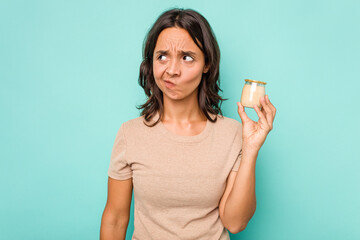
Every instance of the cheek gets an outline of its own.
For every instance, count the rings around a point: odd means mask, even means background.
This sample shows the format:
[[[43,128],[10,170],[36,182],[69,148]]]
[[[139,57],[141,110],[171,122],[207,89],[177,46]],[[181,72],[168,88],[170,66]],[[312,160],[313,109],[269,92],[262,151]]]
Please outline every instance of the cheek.
[[[155,63],[153,65],[153,74],[155,82],[155,83],[161,91],[164,91],[163,83],[161,81],[162,75],[163,77],[164,68],[163,66]]]
[[[183,76],[186,81],[192,82],[196,82],[201,80],[202,72],[202,67],[196,66],[186,69],[186,71],[183,71]]]
[[[160,78],[161,78],[161,77],[163,74],[165,70],[165,69],[164,65],[154,63],[153,66],[153,73],[154,77],[156,80]]]

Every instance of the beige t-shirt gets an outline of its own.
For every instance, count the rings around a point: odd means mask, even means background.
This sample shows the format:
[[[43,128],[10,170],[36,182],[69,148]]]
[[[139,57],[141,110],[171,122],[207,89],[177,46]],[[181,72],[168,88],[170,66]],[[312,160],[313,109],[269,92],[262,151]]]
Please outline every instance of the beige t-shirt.
[[[241,155],[242,133],[241,123],[233,119],[218,115],[217,121],[213,123],[207,119],[206,127],[200,134],[192,136],[180,136],[167,129],[161,121],[153,127],[145,126],[143,116],[124,122],[117,133],[111,156],[108,176],[114,179],[121,180],[132,178],[135,204],[134,209],[134,227],[133,240],[146,240],[150,239],[159,240],[230,240],[229,233],[223,225],[219,215],[218,207],[226,186],[226,181],[230,171],[238,171]],[[153,121],[159,119],[157,114]]]

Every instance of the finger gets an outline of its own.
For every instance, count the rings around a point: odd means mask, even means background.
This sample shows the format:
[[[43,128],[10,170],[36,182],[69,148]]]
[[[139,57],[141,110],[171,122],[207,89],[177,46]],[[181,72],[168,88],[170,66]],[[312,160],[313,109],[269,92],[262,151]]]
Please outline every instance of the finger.
[[[270,108],[272,111],[272,117],[270,126],[271,128],[270,130],[274,129],[273,128],[273,124],[276,113],[276,109],[271,102],[268,95],[265,96],[265,97],[267,104]]]
[[[269,106],[272,110],[273,111],[273,115],[275,118],[276,110],[276,109],[271,102],[270,103],[269,97],[270,96],[266,95],[266,99]]]
[[[271,102],[270,103],[269,96],[267,95],[265,95],[265,99],[268,105],[272,110],[274,112],[275,112],[275,108]]]
[[[261,97],[260,100],[261,104],[263,108],[262,114],[263,113],[266,117],[266,119],[271,129],[272,129],[272,126],[274,115],[271,108],[270,107],[265,98],[266,97]]]
[[[266,128],[270,129],[269,125],[265,116],[263,112],[262,113],[257,105],[256,103],[253,107],[254,107],[254,109],[256,112],[259,118],[259,123],[260,121],[263,122],[266,126]]]
[[[251,121],[251,120],[247,115],[244,108],[240,102],[237,102],[238,108],[238,113],[243,123],[244,122]]]
[[[266,118],[263,112],[261,112],[261,110],[259,108],[257,104],[253,104],[255,105],[253,106],[254,110],[257,112],[259,119],[260,119],[266,122]]]
[[[261,105],[259,109],[260,109],[263,114],[264,115],[267,122],[268,123],[269,123],[268,120],[269,116],[267,116],[267,114],[263,105]]]

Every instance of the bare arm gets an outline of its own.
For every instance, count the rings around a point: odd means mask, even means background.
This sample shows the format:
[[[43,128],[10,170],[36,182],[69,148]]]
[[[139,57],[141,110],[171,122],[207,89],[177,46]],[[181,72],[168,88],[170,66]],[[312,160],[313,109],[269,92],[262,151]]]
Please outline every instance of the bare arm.
[[[237,233],[245,229],[248,223],[252,217],[255,212],[256,206],[255,183],[255,167],[257,155],[257,152],[250,152],[244,151],[242,157],[241,163],[237,172],[231,172],[231,176],[229,176],[229,186],[228,190],[227,195],[221,205],[220,205],[223,224],[233,233]]]
[[[255,170],[258,153],[268,134],[273,129],[273,123],[276,112],[276,109],[269,99],[268,95],[260,99],[262,107],[261,111],[255,103],[254,108],[258,115],[259,121],[255,122],[248,117],[243,106],[238,101],[238,112],[242,122],[242,153],[240,165],[237,174],[231,173],[228,178],[227,185],[219,206],[220,216],[223,222],[224,226],[228,228],[232,233],[236,233],[245,229],[249,221],[252,217],[255,211],[256,207],[255,182]]]
[[[130,216],[130,211],[132,195],[132,178],[124,180],[118,180],[108,177],[108,194],[107,201],[102,217],[101,221],[100,234],[100,240],[125,240],[127,228]]]

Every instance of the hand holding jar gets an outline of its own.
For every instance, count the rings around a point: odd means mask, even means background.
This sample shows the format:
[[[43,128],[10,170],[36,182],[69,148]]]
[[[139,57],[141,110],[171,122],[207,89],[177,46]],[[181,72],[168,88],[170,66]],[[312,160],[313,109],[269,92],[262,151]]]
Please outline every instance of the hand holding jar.
[[[242,146],[242,151],[259,151],[265,140],[268,134],[273,128],[273,123],[276,113],[276,109],[269,99],[268,95],[265,95],[265,82],[258,81],[246,79],[241,98],[241,103],[237,101],[238,107],[238,113],[242,121],[242,137],[243,141]],[[258,122],[251,120],[247,115],[244,108],[245,106],[254,108],[259,118]]]

